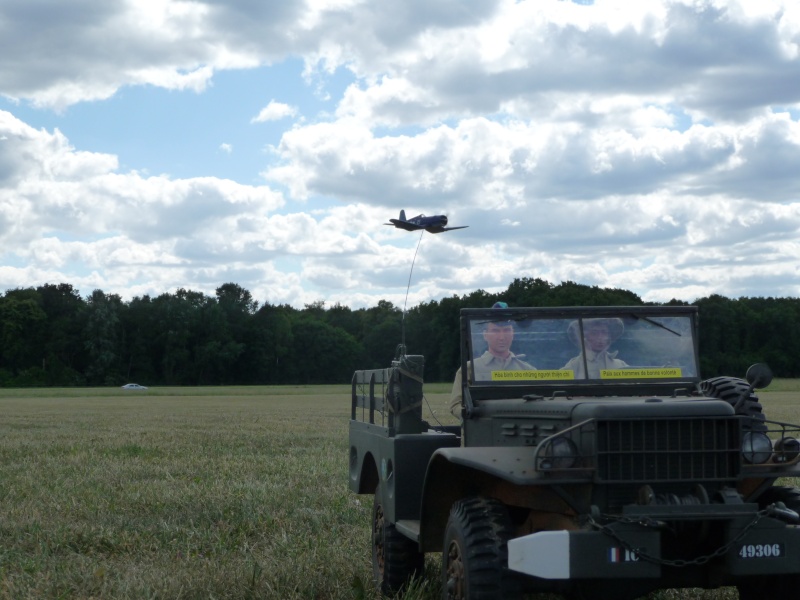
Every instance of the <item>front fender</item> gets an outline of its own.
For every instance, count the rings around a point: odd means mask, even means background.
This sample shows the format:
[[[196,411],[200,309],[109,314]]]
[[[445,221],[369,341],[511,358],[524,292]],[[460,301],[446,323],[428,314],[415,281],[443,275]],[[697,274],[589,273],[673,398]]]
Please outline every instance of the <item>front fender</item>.
[[[428,476],[425,483],[438,480],[436,470],[456,466],[479,472],[507,481],[516,485],[530,485],[542,479],[543,475],[535,470],[533,460],[535,447],[459,447],[441,449],[434,453],[428,467]]]
[[[569,514],[573,512],[556,487],[571,488],[570,493],[575,494],[575,487],[589,489],[586,479],[576,486],[574,481],[563,482],[547,474],[535,471],[533,467],[534,447],[505,447],[440,448],[432,456],[428,465],[423,492],[420,517],[420,544],[423,551],[428,552],[441,550],[444,532],[451,507],[459,499],[472,496],[483,496],[495,498],[507,505],[553,513]]]

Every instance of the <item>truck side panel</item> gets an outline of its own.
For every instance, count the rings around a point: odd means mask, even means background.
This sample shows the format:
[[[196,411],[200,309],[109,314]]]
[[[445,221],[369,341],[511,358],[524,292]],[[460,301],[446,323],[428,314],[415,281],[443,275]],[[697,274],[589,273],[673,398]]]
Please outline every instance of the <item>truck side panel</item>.
[[[374,493],[376,481],[386,488],[384,511],[391,523],[401,519],[419,520],[421,495],[426,471],[431,456],[439,448],[456,447],[460,445],[460,438],[452,433],[429,432],[418,434],[401,434],[389,438],[385,428],[355,421],[350,422],[350,489],[358,494]]]

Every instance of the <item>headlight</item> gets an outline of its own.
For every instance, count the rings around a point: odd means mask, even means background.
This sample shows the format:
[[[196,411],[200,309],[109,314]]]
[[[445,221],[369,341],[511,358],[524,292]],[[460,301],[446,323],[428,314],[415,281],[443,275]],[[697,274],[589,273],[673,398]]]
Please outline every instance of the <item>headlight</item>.
[[[774,462],[781,463],[791,462],[795,460],[800,453],[800,441],[794,438],[788,437],[784,437],[776,442],[774,448],[775,451]]]
[[[561,469],[567,469],[574,466],[578,457],[578,451],[576,445],[568,437],[557,437],[545,443],[539,452],[538,470]]]
[[[759,432],[746,432],[743,438],[742,445],[742,453],[745,460],[752,464],[762,464],[768,461],[772,455],[772,442],[766,434]]]

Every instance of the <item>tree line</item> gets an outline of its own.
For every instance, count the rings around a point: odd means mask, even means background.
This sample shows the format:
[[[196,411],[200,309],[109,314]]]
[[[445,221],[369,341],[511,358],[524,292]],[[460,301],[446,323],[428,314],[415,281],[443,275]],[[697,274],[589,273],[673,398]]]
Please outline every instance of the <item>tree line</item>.
[[[125,302],[118,295],[96,290],[84,298],[68,283],[7,290],[0,298],[0,386],[116,386],[130,381],[150,385],[225,385],[348,383],[354,370],[388,367],[400,342],[404,340],[409,353],[426,356],[425,380],[450,381],[459,363],[459,310],[468,307],[488,307],[500,299],[512,306],[537,306],[644,305],[640,297],[629,291],[567,282],[555,284],[536,278],[516,278],[504,292],[495,294],[481,290],[420,304],[405,311],[382,299],[375,307],[356,309],[318,301],[299,309],[286,305],[259,304],[249,291],[232,282],[217,288],[214,296],[183,289],[153,297],[146,295]],[[742,376],[751,363],[767,362],[778,377],[800,377],[800,298],[727,298],[714,294],[692,303],[699,307],[701,369],[705,378],[723,374]],[[687,304],[675,299],[666,304]]]

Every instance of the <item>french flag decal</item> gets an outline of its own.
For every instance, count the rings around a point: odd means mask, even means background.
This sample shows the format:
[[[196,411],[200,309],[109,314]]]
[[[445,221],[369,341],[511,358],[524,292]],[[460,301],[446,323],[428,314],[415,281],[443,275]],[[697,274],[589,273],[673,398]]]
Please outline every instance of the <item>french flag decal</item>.
[[[613,563],[617,563],[622,561],[621,552],[621,548],[613,547],[609,549],[608,556],[609,562]]]

